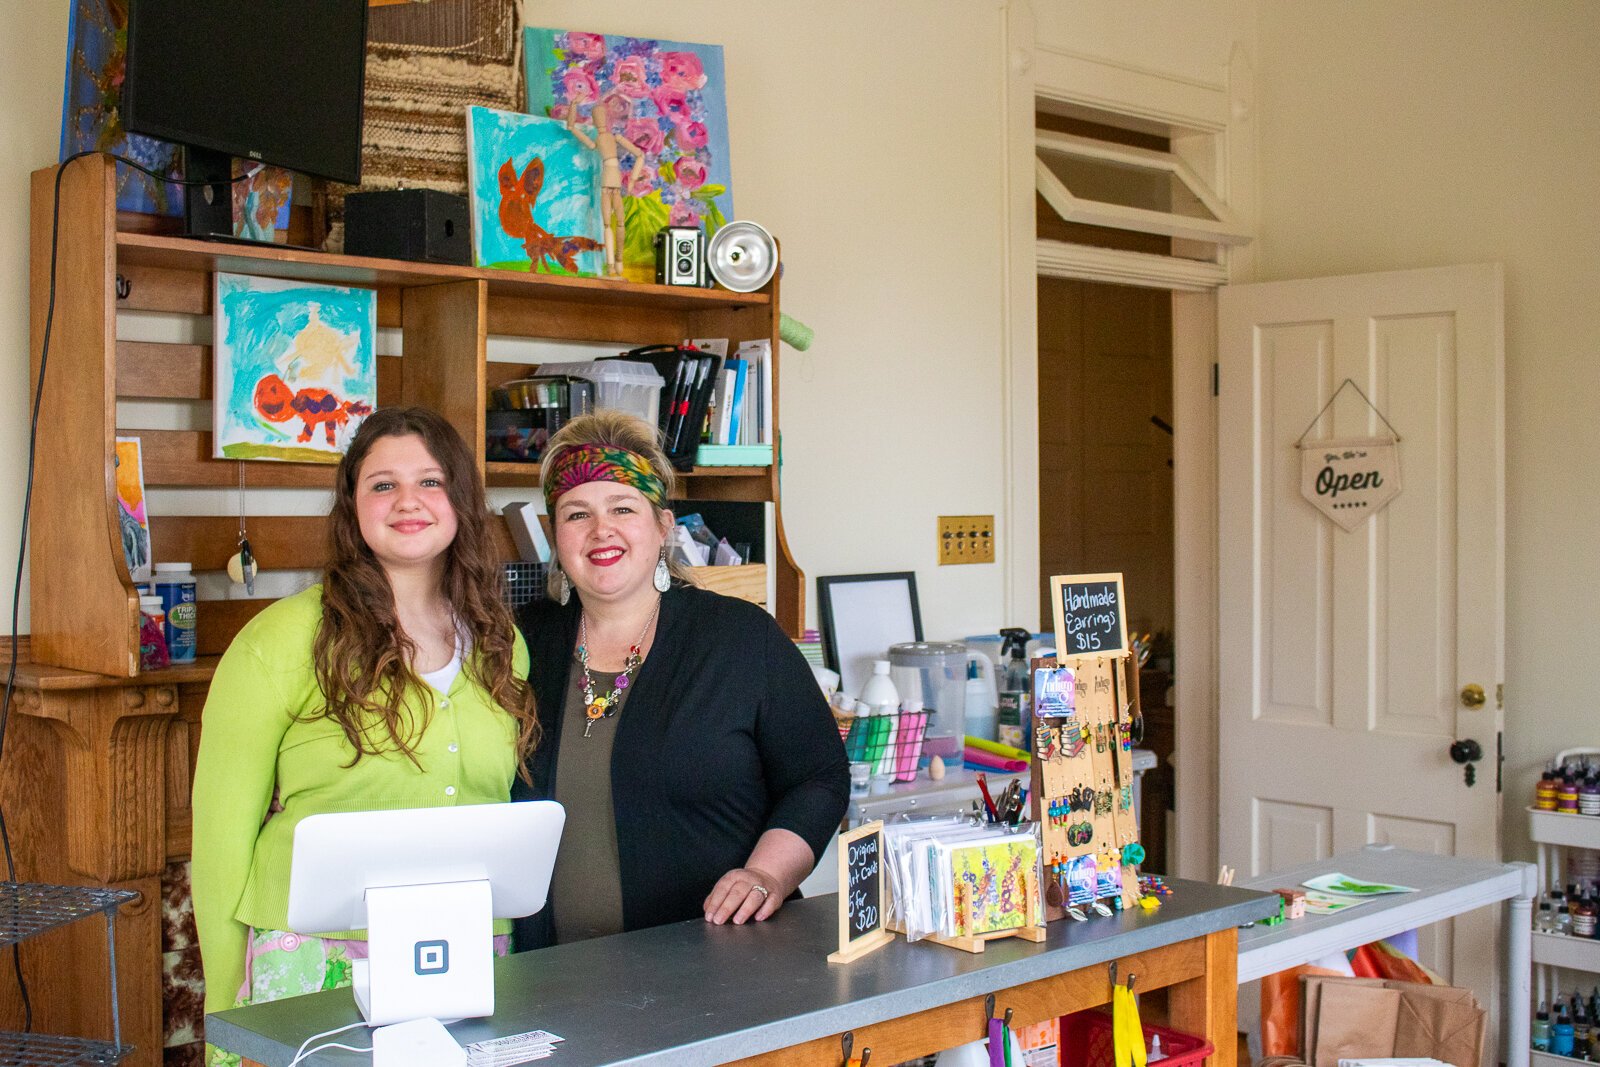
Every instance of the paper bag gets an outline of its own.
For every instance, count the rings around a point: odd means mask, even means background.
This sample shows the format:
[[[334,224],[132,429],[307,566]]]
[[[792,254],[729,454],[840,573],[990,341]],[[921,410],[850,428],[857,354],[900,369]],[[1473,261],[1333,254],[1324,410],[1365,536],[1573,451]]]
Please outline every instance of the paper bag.
[[[1316,1067],[1337,1067],[1341,1059],[1389,1057],[1394,1054],[1394,1042],[1400,1009],[1401,993],[1397,990],[1330,980],[1322,983],[1316,1018],[1315,1047],[1309,1062]]]
[[[1384,988],[1384,981],[1379,979],[1332,976],[1307,975],[1302,977],[1302,996],[1301,1029],[1299,1050],[1306,1062],[1311,1063],[1316,1049],[1318,1030],[1317,1025],[1323,985],[1328,983],[1371,988]]]
[[[1476,1067],[1481,1063],[1486,1029],[1486,1012],[1479,1006],[1470,990],[1452,987],[1390,982],[1389,986],[1402,994],[1396,1032],[1394,1053],[1395,1057],[1431,1057],[1459,1067]]]

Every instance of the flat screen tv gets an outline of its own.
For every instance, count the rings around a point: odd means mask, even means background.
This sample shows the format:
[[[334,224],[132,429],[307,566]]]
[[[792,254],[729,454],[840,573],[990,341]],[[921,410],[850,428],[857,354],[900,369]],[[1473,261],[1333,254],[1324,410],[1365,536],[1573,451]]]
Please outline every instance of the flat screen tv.
[[[313,176],[354,184],[360,180],[367,0],[131,0],[129,8],[126,76],[121,100],[126,129],[184,145],[187,177],[224,183],[231,175],[231,157],[263,162]],[[197,226],[196,210],[229,205],[227,190],[213,188],[190,190],[190,232],[223,232],[214,223]]]

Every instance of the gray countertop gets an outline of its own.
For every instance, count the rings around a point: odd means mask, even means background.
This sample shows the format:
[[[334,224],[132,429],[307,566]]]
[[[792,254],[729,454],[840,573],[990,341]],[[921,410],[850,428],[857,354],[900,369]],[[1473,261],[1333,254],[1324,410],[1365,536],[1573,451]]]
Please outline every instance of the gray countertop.
[[[755,1055],[1233,927],[1277,912],[1277,898],[1248,890],[1173,879],[1174,891],[1154,913],[1136,909],[1083,923],[1066,920],[1050,923],[1045,943],[1002,938],[978,954],[900,939],[850,965],[830,965],[825,955],[837,947],[837,898],[827,896],[792,902],[767,923],[716,927],[698,920],[510,956],[496,964],[496,1015],[463,1022],[449,1028],[461,1044],[543,1028],[565,1038],[550,1062],[560,1067],[705,1065]],[[211,1041],[270,1067],[286,1067],[302,1039],[359,1020],[350,991],[338,990],[213,1014],[206,1021]],[[332,1050],[302,1061],[307,1065],[371,1064],[369,1055]],[[368,1035],[353,1031],[333,1039],[364,1046]]]

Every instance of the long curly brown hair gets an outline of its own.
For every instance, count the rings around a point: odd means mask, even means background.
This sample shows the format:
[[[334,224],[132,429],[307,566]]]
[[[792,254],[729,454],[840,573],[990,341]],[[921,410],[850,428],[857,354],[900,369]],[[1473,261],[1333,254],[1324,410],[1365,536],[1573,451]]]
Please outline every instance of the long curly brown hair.
[[[441,591],[470,640],[472,652],[462,669],[517,721],[519,764],[537,744],[539,733],[533,690],[514,670],[515,622],[500,592],[500,572],[489,527],[485,494],[472,453],[456,429],[437,413],[421,407],[379,409],[363,422],[339,465],[329,528],[328,562],[322,581],[322,617],[313,644],[314,669],[325,701],[321,715],[336,721],[356,753],[353,763],[392,747],[417,763],[414,749],[422,727],[408,732],[401,709],[406,691],[426,688],[410,665],[416,647],[401,627],[388,577],[360,532],[355,499],[360,470],[374,443],[384,437],[416,435],[444,472],[445,491],[457,521],[457,532],[446,554]]]

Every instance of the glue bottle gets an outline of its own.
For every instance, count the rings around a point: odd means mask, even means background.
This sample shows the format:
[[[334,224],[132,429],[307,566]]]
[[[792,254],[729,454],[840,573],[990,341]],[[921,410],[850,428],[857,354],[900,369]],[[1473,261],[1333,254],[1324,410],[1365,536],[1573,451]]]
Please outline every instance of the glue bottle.
[[[1027,629],[1014,627],[999,631],[1003,639],[1001,656],[1004,661],[999,688],[997,723],[997,741],[1017,749],[1028,749],[1031,736],[1031,688],[1026,649],[1031,635]]]

